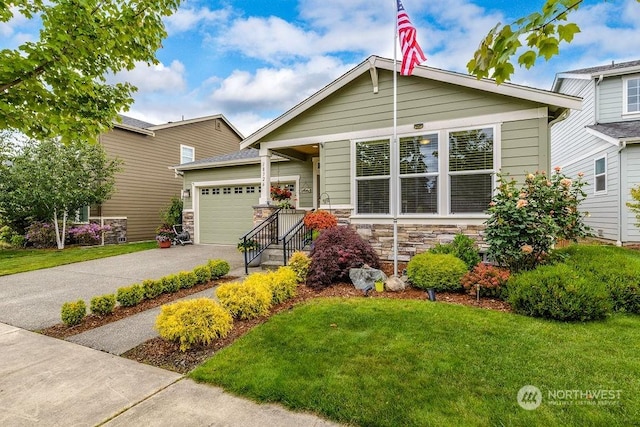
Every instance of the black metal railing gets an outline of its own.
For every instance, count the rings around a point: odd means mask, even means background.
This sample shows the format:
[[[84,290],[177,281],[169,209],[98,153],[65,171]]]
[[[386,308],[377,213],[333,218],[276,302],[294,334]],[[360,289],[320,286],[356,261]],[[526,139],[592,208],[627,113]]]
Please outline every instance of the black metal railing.
[[[312,229],[306,227],[304,223],[304,216],[286,233],[285,233],[281,239],[283,250],[283,255],[284,265],[287,265],[287,261],[295,251],[302,250],[312,242]]]
[[[243,251],[244,255],[245,270],[245,274],[248,274],[249,264],[256,259],[261,256],[262,252],[272,244],[277,244],[279,240],[279,215],[280,209],[277,209],[266,219],[240,238],[239,249]]]

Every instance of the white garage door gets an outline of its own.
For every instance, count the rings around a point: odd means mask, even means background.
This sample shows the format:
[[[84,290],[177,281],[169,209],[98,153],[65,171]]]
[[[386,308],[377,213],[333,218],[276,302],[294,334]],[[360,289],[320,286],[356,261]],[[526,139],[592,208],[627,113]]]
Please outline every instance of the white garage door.
[[[199,203],[199,225],[200,243],[233,244],[237,244],[241,236],[253,228],[253,206],[259,204],[260,186],[256,184],[249,185],[200,187],[198,191]]]

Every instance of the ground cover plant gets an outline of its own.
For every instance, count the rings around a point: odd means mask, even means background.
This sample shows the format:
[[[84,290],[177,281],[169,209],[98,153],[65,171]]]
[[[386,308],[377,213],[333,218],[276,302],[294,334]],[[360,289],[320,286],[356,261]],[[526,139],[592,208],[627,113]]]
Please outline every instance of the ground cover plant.
[[[35,270],[107,257],[157,248],[157,243],[153,242],[142,242],[136,243],[85,248],[78,247],[68,248],[63,250],[49,249],[45,250],[37,249],[16,249],[0,250],[0,276]]]
[[[344,300],[335,298],[315,300],[275,316],[223,350],[189,375],[196,380],[219,385],[232,392],[263,402],[279,402],[292,409],[313,411],[339,422],[376,426],[417,425],[516,425],[537,426],[560,425],[632,425],[640,412],[640,361],[637,357],[637,343],[640,339],[640,317],[619,313],[604,321],[585,323],[561,323],[498,312],[422,301],[365,298]],[[587,398],[552,405],[548,396],[551,390],[619,389],[619,399],[605,402]],[[524,385],[536,385],[543,393],[543,405],[532,411],[523,410],[517,403],[517,393]]]

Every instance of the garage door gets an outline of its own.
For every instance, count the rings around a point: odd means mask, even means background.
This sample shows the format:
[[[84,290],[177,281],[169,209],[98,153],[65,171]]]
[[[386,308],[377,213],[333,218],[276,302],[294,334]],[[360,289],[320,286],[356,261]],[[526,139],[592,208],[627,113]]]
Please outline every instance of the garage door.
[[[239,238],[253,228],[253,206],[259,203],[259,185],[252,185],[238,186],[223,186],[203,187],[198,190],[199,202],[199,223],[200,243],[233,244],[237,244]]]

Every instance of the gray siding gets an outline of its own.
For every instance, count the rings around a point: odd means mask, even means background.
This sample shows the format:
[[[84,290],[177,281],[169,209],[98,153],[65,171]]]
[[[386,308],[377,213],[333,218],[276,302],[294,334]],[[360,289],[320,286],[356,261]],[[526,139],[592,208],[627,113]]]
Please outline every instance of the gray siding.
[[[287,123],[263,138],[263,142],[331,134],[389,127],[393,126],[392,83],[392,73],[385,70],[379,70],[379,93],[374,95],[370,76],[366,73]],[[539,107],[539,104],[429,80],[416,77],[407,77],[398,79],[398,125],[462,118]]]
[[[623,96],[622,91],[622,80],[620,76],[605,78],[598,86],[598,116],[597,121],[601,123],[614,122],[623,120],[622,115]]]
[[[569,95],[581,97],[581,94],[585,88],[585,86],[592,84],[592,80],[588,79],[563,79],[560,87],[558,92]]]
[[[623,181],[622,193],[623,225],[623,240],[625,243],[629,242],[640,243],[640,229],[636,224],[638,221],[633,213],[626,205],[627,202],[634,202],[630,194],[631,188],[640,185],[640,146],[628,145],[623,152]]]

